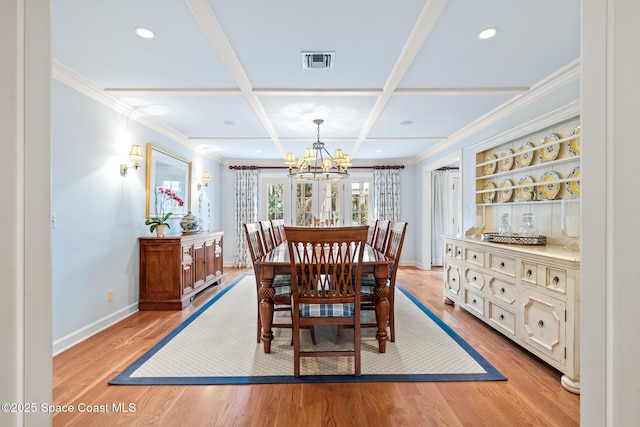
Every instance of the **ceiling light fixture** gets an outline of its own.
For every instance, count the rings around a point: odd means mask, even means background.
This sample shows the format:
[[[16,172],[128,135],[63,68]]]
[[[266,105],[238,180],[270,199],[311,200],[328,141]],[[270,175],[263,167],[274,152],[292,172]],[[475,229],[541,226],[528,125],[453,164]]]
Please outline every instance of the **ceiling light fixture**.
[[[497,33],[497,28],[492,27],[481,31],[478,35],[478,38],[483,39],[488,39],[494,37]]]
[[[328,152],[323,142],[319,138],[320,126],[325,120],[317,119],[313,121],[317,126],[317,139],[311,147],[306,148],[305,156],[296,161],[293,152],[288,152],[285,159],[285,163],[289,165],[289,176],[293,177],[300,180],[311,181],[336,181],[348,177],[348,169],[351,165],[350,154],[343,154],[342,149],[336,149],[333,157]]]
[[[155,33],[150,29],[145,27],[136,27],[134,30],[135,34],[142,38],[149,39],[151,39],[155,37]]]

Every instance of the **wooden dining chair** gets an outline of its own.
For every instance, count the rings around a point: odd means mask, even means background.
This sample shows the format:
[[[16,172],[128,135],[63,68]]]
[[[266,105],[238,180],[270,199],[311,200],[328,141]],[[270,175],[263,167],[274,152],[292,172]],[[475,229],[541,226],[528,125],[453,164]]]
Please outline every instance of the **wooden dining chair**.
[[[292,287],[292,307],[294,350],[294,377],[300,377],[300,358],[305,357],[324,357],[347,356],[354,357],[355,376],[360,376],[361,370],[360,345],[360,290],[362,262],[368,226],[323,228],[285,227],[291,263]],[[301,351],[299,331],[302,326],[329,325],[349,326],[354,328],[353,350],[317,351]]]
[[[386,243],[383,253],[394,261],[389,268],[388,285],[390,289],[389,296],[389,311],[388,326],[390,330],[390,341],[395,343],[395,314],[394,305],[396,276],[402,249],[407,227],[407,222],[391,221],[388,227]],[[376,284],[373,276],[365,276],[362,281],[361,288],[361,294],[362,308],[367,310],[370,309],[375,309],[375,305],[376,297],[374,291]],[[361,325],[364,327],[377,327],[376,323]]]
[[[377,250],[384,253],[387,236],[388,227],[390,221],[386,220],[377,220],[374,231],[373,244],[372,246]]]
[[[279,219],[275,220],[271,220],[271,224],[273,229],[273,234],[275,241],[276,242],[274,242],[276,246],[280,245],[285,239],[284,230],[285,223],[283,219]]]
[[[270,220],[264,220],[259,222],[262,234],[263,245],[265,252],[269,252],[274,249],[276,245],[274,235],[274,230]]]
[[[370,225],[368,229],[367,244],[370,244],[368,245],[373,246],[374,242],[375,228],[375,223],[374,225]]]
[[[258,307],[257,314],[257,343],[261,342],[262,325],[260,315],[260,298],[259,293],[260,285],[260,274],[259,267],[255,261],[265,255],[265,252],[262,241],[260,222],[254,223],[245,223],[244,226],[246,237],[249,247],[253,266],[256,284],[256,291]],[[274,278],[273,286],[275,290],[275,294],[273,298],[274,306],[274,312],[291,311],[291,278],[287,275],[279,275]],[[281,323],[273,324],[272,327],[292,328],[292,322],[287,323]],[[316,337],[312,336],[314,341]]]

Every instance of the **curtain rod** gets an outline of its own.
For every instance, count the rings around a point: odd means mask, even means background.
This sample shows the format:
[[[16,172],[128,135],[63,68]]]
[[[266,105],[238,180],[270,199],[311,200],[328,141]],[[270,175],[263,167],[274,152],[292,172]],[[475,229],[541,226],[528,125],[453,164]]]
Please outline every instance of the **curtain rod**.
[[[289,166],[265,166],[243,165],[230,165],[229,168],[231,170],[249,170],[272,169],[289,169]],[[371,166],[352,166],[348,169],[399,169],[403,169],[406,167],[403,165],[373,165]]]

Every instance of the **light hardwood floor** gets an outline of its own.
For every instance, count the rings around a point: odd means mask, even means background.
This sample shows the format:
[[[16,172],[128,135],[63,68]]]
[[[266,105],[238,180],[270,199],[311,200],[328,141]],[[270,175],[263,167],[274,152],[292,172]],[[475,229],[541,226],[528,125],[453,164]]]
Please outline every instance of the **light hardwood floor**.
[[[463,310],[442,303],[442,270],[424,271],[413,268],[400,268],[396,280],[460,335],[507,377],[508,381],[496,382],[313,384],[196,386],[109,386],[107,382],[130,364],[219,291],[219,286],[209,288],[196,297],[192,306],[181,312],[139,312],[55,357],[53,361],[53,391],[54,405],[72,405],[75,411],[71,413],[58,412],[52,417],[55,426],[335,426],[579,426],[579,397],[564,390],[559,383],[561,374]],[[249,269],[228,269],[225,283],[230,283],[242,273],[254,273]],[[79,412],[83,405],[98,410],[108,408],[110,412]],[[113,412],[114,403],[133,410],[129,412]]]

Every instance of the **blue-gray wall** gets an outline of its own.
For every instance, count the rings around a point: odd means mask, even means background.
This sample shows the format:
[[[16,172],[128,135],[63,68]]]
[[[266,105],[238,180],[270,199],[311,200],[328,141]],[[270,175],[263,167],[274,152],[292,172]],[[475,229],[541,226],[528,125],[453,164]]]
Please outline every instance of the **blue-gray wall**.
[[[208,170],[212,177],[210,184],[205,190],[213,206],[220,206],[220,168],[217,163],[127,118],[123,115],[61,83],[52,81],[52,172],[51,205],[56,217],[55,227],[52,232],[53,282],[52,296],[54,353],[59,351],[136,310],[138,298],[138,237],[151,234],[145,225],[146,159],[142,159],[139,170],[130,169],[127,177],[120,176],[119,164],[132,162],[127,156],[132,142],[144,146],[148,142],[193,162],[194,184],[197,180],[196,171]],[[220,228],[219,210],[212,209],[212,229]],[[121,132],[125,127],[131,139],[125,142]],[[193,189],[192,205],[197,207],[197,191]],[[108,292],[114,289],[114,300],[108,303]],[[179,232],[180,226],[174,221],[171,230]]]

